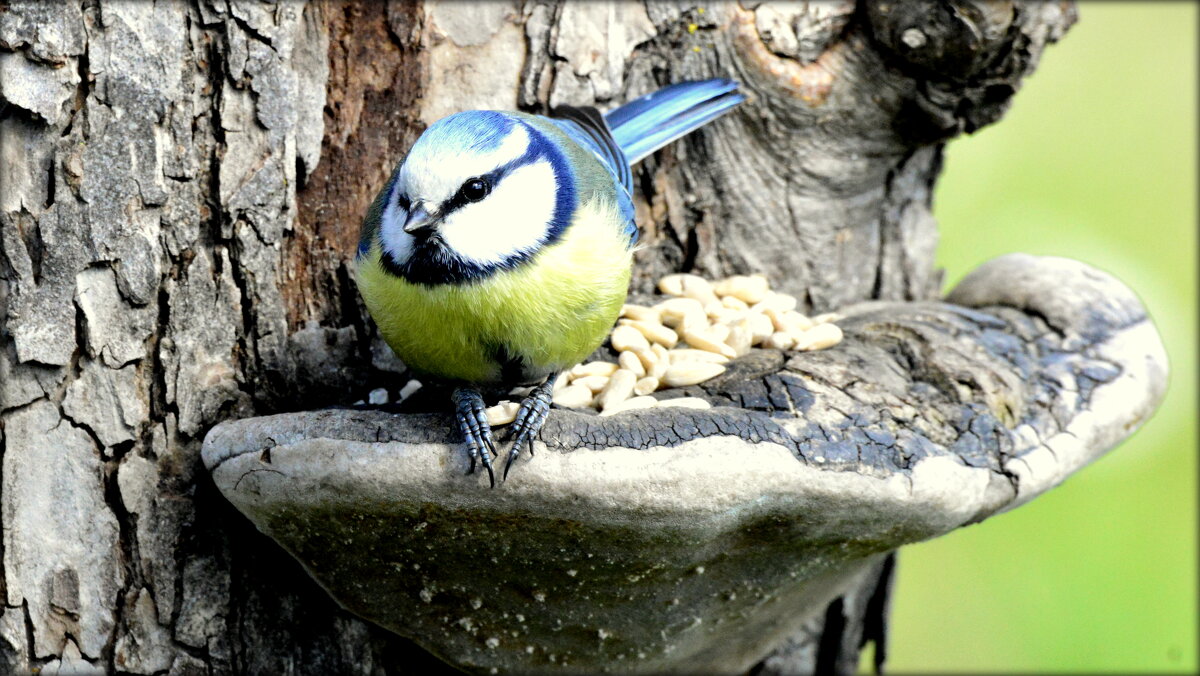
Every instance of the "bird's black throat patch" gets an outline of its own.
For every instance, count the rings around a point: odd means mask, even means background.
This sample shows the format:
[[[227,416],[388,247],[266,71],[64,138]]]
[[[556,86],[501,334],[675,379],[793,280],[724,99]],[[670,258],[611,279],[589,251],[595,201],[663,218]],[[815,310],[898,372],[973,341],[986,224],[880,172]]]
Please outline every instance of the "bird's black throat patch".
[[[426,286],[467,283],[488,277],[497,271],[514,267],[524,261],[514,260],[510,265],[508,260],[501,265],[482,267],[465,261],[450,248],[436,231],[413,237],[411,254],[403,264],[398,264],[386,250],[382,252],[381,263],[388,272],[409,282]]]

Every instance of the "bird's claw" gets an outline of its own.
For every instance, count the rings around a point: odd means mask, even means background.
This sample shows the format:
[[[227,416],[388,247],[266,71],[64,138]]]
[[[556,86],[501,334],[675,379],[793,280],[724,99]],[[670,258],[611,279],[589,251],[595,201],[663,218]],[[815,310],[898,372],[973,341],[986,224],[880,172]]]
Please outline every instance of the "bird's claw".
[[[550,409],[553,387],[557,374],[549,376],[546,382],[536,387],[521,403],[515,418],[510,435],[514,440],[506,463],[503,476],[505,480],[514,460],[518,457],[522,445],[527,445],[531,457],[533,453],[533,440],[544,425]]]
[[[480,459],[489,476],[490,485],[494,488],[495,484],[492,456],[497,454],[491,428],[486,418],[485,405],[482,396],[477,390],[466,388],[458,388],[453,392],[452,399],[455,406],[456,419],[466,442],[470,465],[467,474],[475,472],[477,458]]]

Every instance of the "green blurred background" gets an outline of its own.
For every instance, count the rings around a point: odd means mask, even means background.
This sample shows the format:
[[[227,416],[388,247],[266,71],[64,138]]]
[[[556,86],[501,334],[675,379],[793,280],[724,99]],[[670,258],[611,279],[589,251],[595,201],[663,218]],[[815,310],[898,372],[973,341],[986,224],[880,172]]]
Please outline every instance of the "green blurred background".
[[[947,269],[947,289],[980,262],[1010,251],[1073,256],[1114,274],[1141,295],[1162,334],[1171,360],[1172,381],[1164,404],[1142,430],[1111,453],[1027,506],[936,540],[903,549],[899,562],[889,666],[891,672],[1036,671],[1197,672],[1197,393],[1196,164],[1197,142],[1197,5],[1190,3],[1084,3],[1079,7],[1080,19],[1059,44],[1049,47],[1004,119],[974,135],[948,144],[946,169],[936,191],[935,211],[941,225],[939,263]]]

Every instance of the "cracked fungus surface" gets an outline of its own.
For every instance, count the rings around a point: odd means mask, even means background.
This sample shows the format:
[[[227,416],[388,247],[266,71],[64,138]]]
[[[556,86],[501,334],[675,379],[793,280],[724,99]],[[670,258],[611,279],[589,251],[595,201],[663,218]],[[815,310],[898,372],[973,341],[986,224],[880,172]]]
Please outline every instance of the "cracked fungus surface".
[[[966,465],[1001,472],[1004,461],[1025,451],[1011,429],[1038,430],[1044,438],[1063,430],[1073,415],[1087,408],[1096,386],[1116,379],[1121,367],[1093,354],[1092,345],[1065,337],[1042,319],[1011,308],[994,307],[976,311],[931,302],[916,309],[853,314],[842,320],[846,338],[833,350],[793,354],[771,349],[751,349],[743,356],[729,361],[719,376],[695,385],[658,392],[659,396],[701,398],[714,407],[632,410],[608,417],[558,409],[549,417],[540,439],[555,450],[673,447],[699,437],[730,436],[752,443],[774,443],[789,449],[798,460],[820,467],[886,474],[908,471],[923,458],[952,454]],[[360,411],[357,424],[313,433],[357,440],[455,443],[447,415],[410,414],[412,425],[384,425],[369,411]],[[329,413],[330,421],[347,414]]]

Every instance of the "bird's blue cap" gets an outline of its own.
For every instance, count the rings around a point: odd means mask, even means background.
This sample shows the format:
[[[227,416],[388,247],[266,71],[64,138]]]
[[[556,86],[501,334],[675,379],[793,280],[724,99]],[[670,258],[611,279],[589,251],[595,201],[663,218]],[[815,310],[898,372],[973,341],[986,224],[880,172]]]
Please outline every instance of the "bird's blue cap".
[[[437,121],[422,134],[412,148],[411,153],[419,153],[431,144],[438,153],[486,153],[495,150],[509,134],[516,123],[512,117],[501,112],[486,110],[472,110],[453,114]]]

